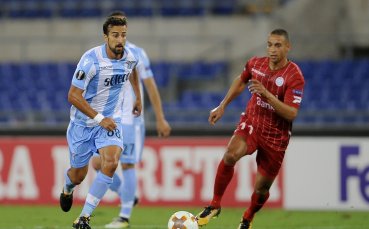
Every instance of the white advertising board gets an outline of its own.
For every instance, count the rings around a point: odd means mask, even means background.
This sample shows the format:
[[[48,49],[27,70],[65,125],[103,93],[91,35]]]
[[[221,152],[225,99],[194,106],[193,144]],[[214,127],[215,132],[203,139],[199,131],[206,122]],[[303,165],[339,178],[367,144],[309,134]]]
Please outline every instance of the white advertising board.
[[[271,189],[267,207],[309,210],[369,210],[369,138],[297,137],[293,137],[287,150],[285,160],[279,175]],[[203,206],[209,202],[212,196],[213,185],[218,163],[224,153],[229,138],[216,138],[212,137],[202,138],[185,137],[181,138],[161,139],[151,138],[147,139],[142,162],[138,167],[138,178],[139,194],[142,205],[151,206]],[[58,204],[58,197],[63,184],[63,173],[69,166],[69,153],[65,138],[4,138],[0,139],[0,204]],[[253,189],[256,171],[255,155],[243,158],[237,165],[234,176],[223,199],[223,207],[244,207],[248,206]],[[84,182],[77,188],[74,201],[79,204],[83,203],[95,173],[90,173]],[[104,199],[105,203],[116,204],[120,201],[115,193],[108,192]]]
[[[338,209],[369,210],[369,138],[338,138],[326,137],[304,138],[295,137],[292,138],[284,160],[285,166],[284,174],[285,186],[284,207],[288,209]]]

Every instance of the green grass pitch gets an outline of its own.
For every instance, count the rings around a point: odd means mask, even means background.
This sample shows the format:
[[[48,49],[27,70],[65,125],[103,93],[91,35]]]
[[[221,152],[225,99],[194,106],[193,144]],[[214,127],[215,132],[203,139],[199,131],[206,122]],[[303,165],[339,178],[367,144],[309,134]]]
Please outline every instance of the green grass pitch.
[[[362,229],[369,228],[369,211],[289,211],[277,209],[263,209],[256,215],[253,225],[253,229]],[[70,228],[73,221],[79,214],[81,210],[82,206],[74,206],[70,212],[66,213],[62,212],[58,206],[14,206],[0,205],[0,229],[65,229]],[[130,229],[166,229],[168,220],[171,214],[179,210],[185,210],[195,214],[202,210],[201,208],[173,207],[148,207],[138,206],[134,208]],[[236,229],[244,209],[236,208],[224,208],[219,218],[212,220],[204,229]],[[91,223],[92,229],[97,229],[104,228],[104,224],[109,223],[112,219],[118,215],[119,207],[113,207],[99,206],[95,211]]]

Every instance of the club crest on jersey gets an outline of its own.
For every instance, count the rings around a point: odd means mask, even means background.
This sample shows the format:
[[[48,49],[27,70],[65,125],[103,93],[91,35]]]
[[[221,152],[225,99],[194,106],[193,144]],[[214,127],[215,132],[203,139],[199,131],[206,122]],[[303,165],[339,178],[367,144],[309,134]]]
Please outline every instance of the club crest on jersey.
[[[284,80],[283,77],[280,76],[276,78],[275,83],[278,87],[282,86],[284,84]]]
[[[81,80],[85,78],[85,72],[82,70],[78,70],[75,76],[77,80]]]
[[[132,69],[134,64],[137,62],[135,61],[127,61],[126,64],[128,69]]]

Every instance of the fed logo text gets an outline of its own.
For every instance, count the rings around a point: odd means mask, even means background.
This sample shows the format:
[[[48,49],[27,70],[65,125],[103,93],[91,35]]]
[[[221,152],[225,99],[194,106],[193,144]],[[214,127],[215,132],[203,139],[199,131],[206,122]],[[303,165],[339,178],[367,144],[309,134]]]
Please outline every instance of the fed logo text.
[[[357,146],[342,146],[340,154],[340,168],[341,180],[340,185],[341,193],[340,198],[342,202],[348,201],[349,188],[353,188],[358,190],[364,200],[369,204],[369,161],[368,157],[363,157],[365,156],[364,152],[360,152],[360,148]],[[349,179],[356,179],[357,183],[358,183],[358,187],[349,187]]]

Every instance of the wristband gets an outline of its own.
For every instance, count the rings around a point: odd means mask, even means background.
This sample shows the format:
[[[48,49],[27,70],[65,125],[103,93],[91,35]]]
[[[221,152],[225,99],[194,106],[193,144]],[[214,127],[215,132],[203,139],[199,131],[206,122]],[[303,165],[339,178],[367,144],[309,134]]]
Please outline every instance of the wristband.
[[[105,118],[102,114],[98,113],[93,119],[94,120],[98,123],[99,123]]]

